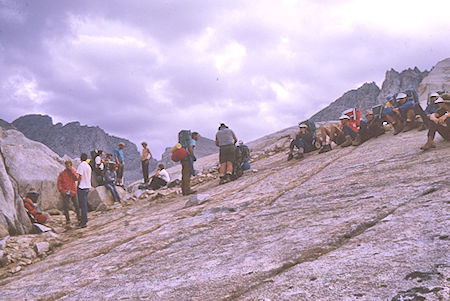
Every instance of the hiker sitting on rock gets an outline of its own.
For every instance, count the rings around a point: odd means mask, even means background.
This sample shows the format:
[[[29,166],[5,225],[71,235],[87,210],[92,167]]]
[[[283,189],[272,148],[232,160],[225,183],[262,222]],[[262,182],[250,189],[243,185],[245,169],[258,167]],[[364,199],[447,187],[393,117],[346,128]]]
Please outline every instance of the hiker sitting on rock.
[[[298,151],[297,159],[300,159],[304,157],[304,153],[307,153],[316,150],[316,148],[314,144],[314,133],[310,131],[308,131],[308,127],[309,126],[304,123],[300,123],[299,126],[299,131],[296,136],[295,139],[292,140],[290,144],[290,151],[288,155],[288,161],[294,158],[294,149],[295,147],[299,150]]]
[[[47,220],[47,216],[40,211],[37,205],[37,201],[39,197],[39,194],[33,186],[28,192],[26,195],[25,199],[23,200],[24,206],[31,220],[40,224],[44,224]]]
[[[250,162],[249,164],[250,156],[250,151],[247,145],[244,144],[242,140],[240,140],[239,143],[238,148],[240,152],[241,158],[241,162],[242,160],[241,166],[243,170],[246,170],[250,169]]]
[[[392,108],[393,114],[391,115],[392,119],[392,123],[394,127],[394,135],[396,135],[403,131],[404,132],[410,131],[410,130],[414,129],[417,125],[415,121],[415,112],[414,110],[415,104],[413,100],[407,100],[407,94],[402,92],[397,95],[395,104],[393,110]]]
[[[219,173],[219,177],[220,179],[219,184],[223,184],[228,182],[232,180],[233,168],[233,163],[235,160],[235,143],[238,141],[233,131],[230,129],[223,123],[221,123],[216,134],[215,142],[219,149],[219,160],[220,164]]]
[[[119,202],[121,201],[120,196],[117,191],[115,183],[116,179],[116,175],[117,165],[112,162],[106,164],[106,168],[104,176],[104,186],[110,191],[111,191],[114,201]]]
[[[168,173],[165,169],[164,164],[159,164],[157,170],[153,176],[149,186],[150,189],[157,190],[162,187],[166,186],[170,181],[170,178]]]
[[[340,126],[332,125],[327,128],[324,126],[320,126],[321,138],[324,144],[319,152],[320,153],[326,152],[331,150],[331,141],[342,147],[346,147],[352,145],[360,145],[360,137],[358,134],[358,129],[355,122],[353,121],[350,116],[344,114],[339,118],[340,122]],[[327,135],[330,139],[328,141]]]
[[[429,97],[429,101],[425,110],[424,111],[429,120],[430,116],[431,118],[431,114],[435,113],[439,108],[439,105],[434,102],[438,99],[439,95],[438,93],[434,92],[435,93],[431,93]],[[426,128],[426,124],[423,120],[424,118],[422,117],[422,121],[423,121],[419,130],[423,130]],[[415,112],[419,115],[421,114],[419,113],[422,109],[421,107],[418,111],[416,107],[420,104],[416,104]]]
[[[373,114],[372,110],[367,110],[365,115],[367,119],[367,121],[362,120],[360,124],[359,134],[361,138],[361,142],[364,142],[372,138],[375,138],[385,133],[385,130],[383,126],[382,120],[379,118],[374,118],[374,114]]]
[[[78,180],[78,176],[75,169],[72,168],[72,162],[68,159],[65,163],[65,168],[59,175],[57,179],[57,188],[61,195],[63,202],[63,212],[66,219],[66,225],[70,225],[70,216],[69,214],[70,204],[72,204],[77,217],[78,222],[81,222],[80,210],[77,198],[77,190],[76,181]]]
[[[440,107],[436,111],[428,117],[426,113],[420,106],[421,105],[416,105],[416,111],[422,118],[425,123],[429,129],[427,136],[427,140],[426,144],[421,147],[422,150],[426,150],[436,147],[434,140],[436,132],[438,132],[445,140],[450,141],[450,118],[448,117],[450,110],[450,94],[444,94],[434,102]]]

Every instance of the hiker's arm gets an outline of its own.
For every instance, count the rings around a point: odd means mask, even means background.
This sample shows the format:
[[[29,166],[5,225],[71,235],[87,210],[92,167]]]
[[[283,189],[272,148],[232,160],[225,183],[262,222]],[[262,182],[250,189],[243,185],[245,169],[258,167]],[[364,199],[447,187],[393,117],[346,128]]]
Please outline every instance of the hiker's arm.
[[[237,140],[237,139],[234,133],[233,134],[234,144],[236,144]]]
[[[82,177],[82,176],[80,173],[78,176],[78,180],[77,187],[79,187]]]
[[[430,120],[436,123],[440,122],[439,121],[439,117],[438,119],[437,114],[436,112],[430,115]]]
[[[189,148],[189,152],[194,162],[195,160],[196,162],[196,159],[194,155],[193,149],[194,149],[193,145],[192,144]]]
[[[217,147],[219,147],[219,143],[216,135],[215,143]]]

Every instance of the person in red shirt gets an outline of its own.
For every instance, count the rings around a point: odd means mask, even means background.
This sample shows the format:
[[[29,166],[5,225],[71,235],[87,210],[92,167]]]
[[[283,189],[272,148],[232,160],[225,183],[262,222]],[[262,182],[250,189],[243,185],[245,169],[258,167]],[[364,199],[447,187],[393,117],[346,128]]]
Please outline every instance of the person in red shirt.
[[[65,168],[59,175],[57,181],[57,186],[58,190],[61,194],[63,201],[63,212],[66,218],[66,225],[70,225],[70,218],[69,214],[70,202],[71,202],[75,210],[76,215],[79,222],[81,221],[80,210],[78,203],[77,196],[77,188],[76,181],[78,180],[78,176],[76,170],[72,168],[72,162],[68,159],[65,163]]]

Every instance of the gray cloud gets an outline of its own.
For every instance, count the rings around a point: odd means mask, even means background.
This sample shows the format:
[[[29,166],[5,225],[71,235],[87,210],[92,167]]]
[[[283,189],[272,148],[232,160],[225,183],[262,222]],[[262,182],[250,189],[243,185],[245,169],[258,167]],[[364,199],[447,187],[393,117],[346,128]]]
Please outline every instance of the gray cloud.
[[[190,128],[200,131],[204,136],[212,138],[220,122],[229,123],[239,137],[250,140],[294,124],[311,115],[350,89],[356,88],[364,82],[376,81],[380,84],[386,70],[393,68],[398,70],[418,66],[421,70],[430,68],[438,61],[448,56],[450,48],[436,29],[423,22],[423,31],[409,31],[387,26],[382,21],[357,19],[357,11],[342,17],[335,11],[342,5],[358,7],[351,1],[329,1],[325,3],[282,1],[276,5],[270,1],[87,1],[18,1],[0,0],[0,100],[4,106],[1,118],[11,121],[23,114],[32,113],[50,114],[56,121],[66,122],[77,120],[83,124],[98,125],[111,134],[127,137],[136,143],[148,139],[155,154],[174,143],[179,129]],[[450,30],[449,22],[439,21],[441,33]]]

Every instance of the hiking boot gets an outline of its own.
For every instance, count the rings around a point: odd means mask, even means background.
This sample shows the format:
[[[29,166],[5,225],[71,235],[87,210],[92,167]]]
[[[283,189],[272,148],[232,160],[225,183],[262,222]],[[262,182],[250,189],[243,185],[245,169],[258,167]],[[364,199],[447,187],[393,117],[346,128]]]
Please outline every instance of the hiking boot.
[[[341,147],[347,147],[352,145],[352,139],[349,135],[347,138],[346,136],[346,141],[341,144]]]
[[[430,149],[431,148],[435,148],[436,146],[434,142],[431,138],[428,138],[427,142],[426,143],[426,144],[421,147],[420,148],[420,149],[425,151]]]
[[[187,192],[186,191],[185,195],[189,195],[197,193],[197,191],[195,190],[191,190]]]
[[[354,146],[358,146],[362,144],[362,142],[359,134],[355,139],[355,140],[352,141],[352,145]]]
[[[407,121],[405,126],[403,130],[403,132],[407,132],[415,128],[416,126],[416,122],[414,121]]]
[[[325,146],[324,144],[320,150],[319,149],[319,154],[322,153],[327,152],[332,150],[331,145],[332,144],[325,144]]]
[[[227,179],[225,175],[224,176],[220,176],[219,185],[227,183]]]
[[[288,161],[292,160],[293,158],[293,154],[291,153],[289,153],[287,160]]]
[[[404,127],[403,123],[400,122],[398,123],[393,124],[394,130],[393,136],[394,135],[396,135],[400,133],[400,131],[401,133]]]
[[[79,226],[79,228],[86,228],[87,226],[87,224],[85,223],[80,223]]]

